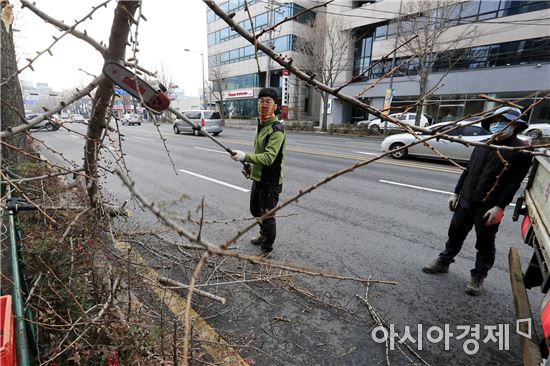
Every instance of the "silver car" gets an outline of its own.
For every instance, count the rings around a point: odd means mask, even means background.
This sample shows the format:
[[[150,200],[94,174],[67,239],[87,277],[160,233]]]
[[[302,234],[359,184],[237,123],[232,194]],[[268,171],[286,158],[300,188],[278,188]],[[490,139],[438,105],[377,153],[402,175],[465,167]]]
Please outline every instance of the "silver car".
[[[467,146],[463,144],[442,139],[433,139],[426,142],[443,155],[454,160],[464,161],[468,161],[473,150],[473,146]],[[481,127],[480,123],[472,124],[472,120],[466,120],[456,123],[459,127],[447,133],[448,135],[459,137],[466,141],[475,142],[480,142],[488,138],[493,134]],[[415,156],[434,158],[442,158],[431,149],[424,144],[421,143],[405,149],[393,152],[391,156],[396,159],[403,159],[410,155]],[[416,141],[415,137],[407,133],[403,133],[390,136],[383,140],[381,147],[384,152],[389,151]],[[438,132],[444,132],[456,126],[451,122],[442,122],[430,126],[429,129],[438,129]],[[523,136],[519,136],[519,138],[529,141],[527,137]]]
[[[140,115],[138,114],[127,114],[122,117],[121,122],[122,125],[133,125],[138,124],[136,125],[141,125],[142,120]]]
[[[29,128],[31,129],[29,130],[37,129],[37,130],[41,129],[45,129],[48,131],[55,131],[59,129],[60,127],[60,120],[58,116],[56,115],[51,115],[53,116],[49,119],[45,119]],[[30,114],[25,117],[27,121],[31,120],[37,117],[40,114]]]
[[[526,130],[522,132],[525,135],[535,138],[550,137],[550,123],[537,123],[535,124],[529,125],[529,126]]]
[[[184,116],[191,120],[208,132],[216,136],[223,132],[223,127],[225,123],[219,111],[211,110],[192,110],[183,112]],[[195,135],[199,134],[198,130],[197,130],[179,118],[174,121],[173,127],[174,133],[178,134],[181,132],[193,133]]]

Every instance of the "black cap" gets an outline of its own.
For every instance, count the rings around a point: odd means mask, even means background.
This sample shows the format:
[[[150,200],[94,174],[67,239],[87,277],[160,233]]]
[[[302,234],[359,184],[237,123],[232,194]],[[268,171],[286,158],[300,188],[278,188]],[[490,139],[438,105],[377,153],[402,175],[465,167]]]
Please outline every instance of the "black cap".
[[[258,95],[258,99],[264,97],[270,97],[273,99],[274,103],[278,103],[279,98],[278,91],[276,88],[264,88],[260,90]]]

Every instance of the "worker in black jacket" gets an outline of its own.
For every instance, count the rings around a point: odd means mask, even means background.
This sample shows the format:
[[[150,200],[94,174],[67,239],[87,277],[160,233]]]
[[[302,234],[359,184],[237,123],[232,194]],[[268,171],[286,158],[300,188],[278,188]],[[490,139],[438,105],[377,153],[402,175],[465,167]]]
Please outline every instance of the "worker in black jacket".
[[[423,271],[430,274],[445,273],[460,251],[466,237],[474,225],[476,233],[476,256],[475,267],[471,271],[471,279],[467,285],[466,292],[474,296],[481,294],[483,281],[495,262],[495,237],[506,208],[513,198],[530,167],[532,159],[528,153],[508,150],[498,150],[475,146],[467,166],[460,177],[453,193],[449,199],[449,209],[454,212],[448,232],[449,237],[444,249],[433,263],[424,267]],[[517,134],[526,129],[529,124],[520,118],[521,110],[511,107],[503,107],[496,110],[490,118],[483,121],[482,126],[494,135],[489,140],[492,144],[513,147],[526,147],[527,143],[517,138]]]

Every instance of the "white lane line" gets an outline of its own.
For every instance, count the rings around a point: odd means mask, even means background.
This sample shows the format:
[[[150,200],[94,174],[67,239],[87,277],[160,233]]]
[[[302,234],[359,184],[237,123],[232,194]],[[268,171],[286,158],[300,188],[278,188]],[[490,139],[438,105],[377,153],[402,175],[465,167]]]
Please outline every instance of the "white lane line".
[[[362,154],[367,155],[377,156],[378,155],[382,153],[374,153],[359,151],[355,151],[354,153]]]
[[[210,181],[224,186],[238,190],[242,192],[251,192],[249,191],[251,190],[234,185],[221,181],[202,175],[182,169],[179,169],[180,172],[186,173],[190,175]]]
[[[198,147],[193,147],[196,149],[212,152],[223,154],[228,154],[227,152],[218,150],[211,149]]]
[[[146,138],[135,136],[133,136],[134,138],[142,140],[151,141],[155,141],[152,139]]]
[[[400,186],[410,188],[426,191],[438,193],[449,195],[453,193],[453,192],[439,190],[423,187],[412,185],[396,182],[389,181],[383,180],[379,180],[379,182],[383,183],[387,183],[387,184]],[[513,207],[516,205],[512,203],[508,205]]]
[[[402,183],[389,181],[383,180],[378,180],[382,183],[386,183],[388,184],[395,185],[405,187],[422,190],[432,192],[445,194],[449,195],[453,193],[454,192],[451,192],[439,190],[428,188],[417,186]]]
[[[70,136],[74,138],[80,139],[82,137],[80,136],[70,134],[69,136]]]

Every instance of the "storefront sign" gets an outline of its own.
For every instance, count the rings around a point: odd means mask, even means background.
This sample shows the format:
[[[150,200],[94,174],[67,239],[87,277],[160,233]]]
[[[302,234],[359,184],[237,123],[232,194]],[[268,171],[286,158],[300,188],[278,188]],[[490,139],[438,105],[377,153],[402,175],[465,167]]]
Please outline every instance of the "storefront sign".
[[[240,89],[238,90],[233,90],[225,91],[223,92],[224,96],[224,99],[246,98],[250,98],[254,97],[254,90],[252,89]]]

